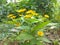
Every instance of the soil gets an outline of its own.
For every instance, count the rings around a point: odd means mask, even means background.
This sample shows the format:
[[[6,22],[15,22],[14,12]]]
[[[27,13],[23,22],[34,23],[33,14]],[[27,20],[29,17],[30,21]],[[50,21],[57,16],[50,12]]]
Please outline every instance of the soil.
[[[51,30],[47,30],[45,33],[46,37],[52,42],[50,43],[46,43],[46,45],[54,45],[54,43],[57,39],[58,45],[60,45],[59,42],[60,44],[60,29],[53,29]]]

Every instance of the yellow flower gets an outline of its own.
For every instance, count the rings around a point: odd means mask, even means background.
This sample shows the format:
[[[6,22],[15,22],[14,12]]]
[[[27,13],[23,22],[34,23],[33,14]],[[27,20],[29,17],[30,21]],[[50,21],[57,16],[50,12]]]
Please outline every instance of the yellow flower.
[[[39,14],[37,13],[33,10],[30,10],[26,12],[26,14],[30,14],[34,16],[37,16]]]
[[[37,13],[32,13],[32,15],[37,16],[39,14]]]
[[[17,18],[16,17],[16,16],[13,15],[15,14],[10,14],[6,17],[13,19]]]
[[[45,34],[43,32],[39,31],[36,33],[40,36],[43,36]]]
[[[20,13],[21,12],[25,12],[27,10],[25,9],[21,9],[16,11]]]
[[[15,26],[17,27],[21,25],[21,23],[16,23]]]
[[[15,14],[10,14],[7,16],[8,18],[13,16]]]
[[[27,18],[31,18],[33,16],[31,15],[26,15],[23,17]]]
[[[48,15],[44,15],[44,17],[49,18],[49,16]]]
[[[14,19],[17,17],[15,16],[10,17],[13,19]]]
[[[36,12],[32,10],[30,10],[26,12],[27,14],[31,13],[32,14]]]

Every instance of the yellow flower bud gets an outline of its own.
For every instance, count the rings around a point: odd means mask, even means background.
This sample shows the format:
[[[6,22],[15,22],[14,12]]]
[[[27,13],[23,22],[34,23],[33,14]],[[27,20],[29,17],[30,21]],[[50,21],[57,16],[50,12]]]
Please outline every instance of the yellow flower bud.
[[[49,18],[49,16],[48,15],[44,15],[44,17]]]

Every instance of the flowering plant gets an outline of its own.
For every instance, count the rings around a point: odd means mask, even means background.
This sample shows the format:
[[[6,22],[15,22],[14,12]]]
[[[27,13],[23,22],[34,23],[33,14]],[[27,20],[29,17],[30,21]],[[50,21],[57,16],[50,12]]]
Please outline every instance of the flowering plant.
[[[47,1],[43,0],[38,0],[40,1],[34,0],[24,0],[18,3],[12,3],[6,4],[6,1],[4,0],[4,2],[2,1],[0,1],[1,2],[0,5],[0,22],[2,22],[0,25],[0,40],[2,40],[2,42],[5,42],[4,45],[10,45],[8,43],[12,44],[11,45],[13,44],[9,42],[13,42],[14,44],[12,45],[44,45],[44,42],[49,42],[50,44],[50,42],[45,36],[44,30],[45,31],[44,27],[50,22],[49,19],[52,19],[53,15],[54,13],[54,15],[59,13],[55,10],[54,12],[54,6],[56,8],[55,4],[56,4],[57,1],[56,0],[52,1],[54,0],[47,0],[49,1],[45,0]],[[54,22],[55,20],[59,22],[58,17],[60,20],[59,16],[56,16]],[[3,3],[5,4],[2,4]],[[58,13],[55,13],[56,12]]]
[[[4,22],[4,23],[9,25],[12,26],[12,25],[14,26],[9,29],[10,32],[8,32],[9,35],[8,34],[8,40],[12,41],[16,41],[14,40],[19,41],[23,44],[21,45],[30,45],[28,44],[32,45],[36,45],[34,44],[39,45],[39,44],[43,45],[43,42],[51,42],[46,38],[45,37],[44,32],[44,28],[49,22],[48,18],[50,17],[47,15],[47,14],[43,16],[38,13],[34,10],[20,9],[15,11],[17,12],[17,15],[14,14],[10,14],[5,17],[9,20],[5,21]],[[11,33],[12,34],[10,34],[10,33]],[[9,36],[10,35],[10,38]]]

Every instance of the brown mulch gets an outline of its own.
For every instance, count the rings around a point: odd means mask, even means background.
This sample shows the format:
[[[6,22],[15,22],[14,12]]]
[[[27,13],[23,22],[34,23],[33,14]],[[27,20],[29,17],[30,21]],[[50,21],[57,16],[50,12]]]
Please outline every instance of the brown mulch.
[[[59,41],[57,42],[60,43],[60,29],[55,30],[57,29],[53,29],[51,30],[46,30],[45,34],[47,38],[52,42],[50,43],[46,43],[46,45],[54,45],[54,43],[53,42],[57,40]],[[60,44],[57,44],[59,45],[60,45]]]

